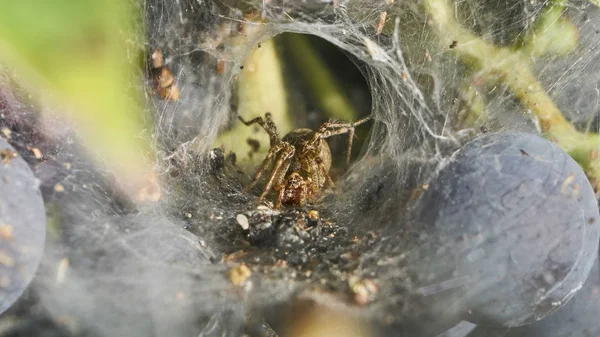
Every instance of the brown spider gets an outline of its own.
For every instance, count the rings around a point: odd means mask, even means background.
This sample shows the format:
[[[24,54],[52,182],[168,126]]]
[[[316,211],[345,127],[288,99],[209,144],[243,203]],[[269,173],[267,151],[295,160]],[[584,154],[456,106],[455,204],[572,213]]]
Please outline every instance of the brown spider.
[[[349,137],[346,162],[349,166],[351,150],[355,127],[368,121],[371,117],[367,117],[352,123],[340,123],[328,122],[321,125],[317,131],[305,128],[293,130],[280,139],[275,124],[271,121],[271,113],[266,113],[264,118],[258,117],[246,122],[239,116],[240,121],[248,126],[256,123],[263,127],[270,137],[270,149],[266,157],[256,172],[252,181],[245,191],[248,191],[254,187],[273,158],[276,158],[274,166],[263,192],[258,199],[257,204],[258,206],[273,188],[277,193],[277,198],[274,208],[279,209],[281,205],[298,206],[302,207],[309,201],[314,201],[319,197],[322,190],[328,186],[334,188],[334,184],[328,173],[331,166],[331,151],[325,139],[332,136],[348,133]]]

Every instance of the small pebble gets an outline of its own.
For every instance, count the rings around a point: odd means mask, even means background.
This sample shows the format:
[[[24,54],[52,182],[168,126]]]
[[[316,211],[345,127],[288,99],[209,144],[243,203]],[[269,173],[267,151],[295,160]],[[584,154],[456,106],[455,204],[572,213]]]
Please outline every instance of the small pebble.
[[[36,159],[42,159],[42,152],[37,148],[30,148],[30,150]]]
[[[242,228],[242,229],[247,230],[249,229],[249,225],[248,218],[243,214],[238,214],[236,217],[236,219],[238,223]]]

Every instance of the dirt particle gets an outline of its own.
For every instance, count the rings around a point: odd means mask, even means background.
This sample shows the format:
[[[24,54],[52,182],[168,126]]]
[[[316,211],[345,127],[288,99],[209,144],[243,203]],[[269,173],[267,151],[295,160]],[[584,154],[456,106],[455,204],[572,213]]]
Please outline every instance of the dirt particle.
[[[217,74],[222,74],[224,72],[225,68],[225,61],[221,59],[220,58],[217,62],[216,70]]]
[[[349,282],[353,295],[353,299],[355,303],[362,306],[367,304],[373,301],[377,295],[379,291],[379,289],[373,281],[369,279],[362,279],[350,278]]]
[[[175,101],[179,99],[180,95],[179,89],[174,85],[171,86],[163,88],[158,88],[157,91],[160,97],[164,100],[168,100]]]
[[[8,165],[13,159],[17,157],[18,154],[15,152],[7,148],[1,151],[0,152],[0,159],[2,160],[2,164],[4,165]]]
[[[14,229],[12,225],[6,224],[4,224],[0,226],[0,237],[6,240],[12,240],[14,237]]]
[[[237,261],[247,255],[247,253],[243,250],[239,250],[230,254],[226,255],[223,256],[222,262],[232,262]]]
[[[233,284],[237,286],[241,285],[247,281],[247,280],[252,274],[251,270],[244,264],[241,264],[237,266],[230,269],[228,273],[229,274],[229,278],[232,283]]]
[[[564,194],[568,194],[567,188],[573,183],[575,179],[575,175],[572,173],[570,173],[564,181],[561,187],[561,192],[564,196]]]
[[[308,211],[307,215],[310,220],[317,221],[319,218],[319,212],[316,210],[312,210]]]
[[[37,148],[32,148],[28,149],[30,150],[36,159],[42,159],[43,155],[42,157],[42,152]]]
[[[13,132],[9,129],[5,127],[3,127],[0,131],[5,137],[5,138],[9,139],[11,138],[11,134]]]
[[[152,66],[155,70],[164,66],[164,57],[161,50],[157,48],[157,50],[156,48],[151,56]]]

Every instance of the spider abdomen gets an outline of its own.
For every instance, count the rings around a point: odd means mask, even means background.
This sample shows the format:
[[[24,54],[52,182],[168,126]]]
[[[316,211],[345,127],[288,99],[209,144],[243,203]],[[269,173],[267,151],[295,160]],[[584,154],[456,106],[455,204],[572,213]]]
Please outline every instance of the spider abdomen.
[[[327,175],[331,165],[331,151],[326,141],[321,138],[315,138],[316,132],[310,129],[302,128],[291,131],[281,140],[292,145],[295,149],[295,153],[291,161],[289,169],[286,176],[286,188],[292,195],[291,190],[297,190],[297,178],[296,174],[301,176],[303,180],[302,192],[298,192],[306,195],[302,198],[289,198],[289,203],[284,200],[284,204],[289,204],[302,205],[307,200],[313,200],[318,196],[327,183]],[[294,184],[290,183],[294,174]]]
[[[282,141],[290,143],[296,150],[292,163],[290,167],[290,171],[301,171],[305,165],[299,161],[306,160],[317,159],[321,161],[328,172],[331,166],[332,158],[330,149],[326,141],[322,138],[318,139],[316,145],[311,143],[316,133],[313,130],[305,128],[299,128],[290,132],[283,137]]]

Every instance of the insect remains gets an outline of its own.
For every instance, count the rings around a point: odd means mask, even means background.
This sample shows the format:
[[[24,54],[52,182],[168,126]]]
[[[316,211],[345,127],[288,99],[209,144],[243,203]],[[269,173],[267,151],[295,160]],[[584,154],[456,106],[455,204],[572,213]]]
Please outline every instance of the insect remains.
[[[163,100],[171,100],[175,101],[179,99],[180,92],[175,83],[175,78],[170,68],[166,66],[163,54],[161,50],[157,48],[154,51],[151,56],[151,73],[154,83],[155,90]]]
[[[260,179],[269,164],[274,161],[274,165],[264,189],[257,202],[258,206],[272,189],[277,193],[277,197],[274,208],[279,209],[282,205],[303,207],[307,202],[315,201],[326,187],[335,187],[329,174],[332,158],[330,149],[325,139],[337,135],[348,134],[349,139],[346,160],[346,164],[349,165],[355,127],[369,121],[369,116],[352,123],[327,122],[321,125],[317,131],[305,128],[296,129],[290,132],[281,139],[278,134],[276,126],[272,121],[270,113],[266,113],[264,118],[259,117],[246,121],[239,117],[240,121],[248,126],[258,124],[266,131],[270,139],[270,150],[255,174],[252,181],[245,190],[246,192],[252,189]]]

